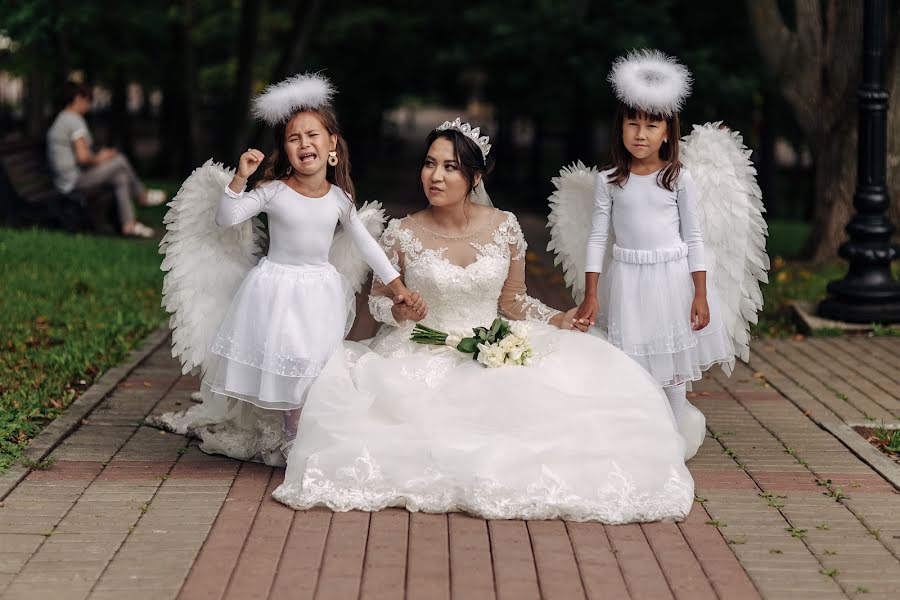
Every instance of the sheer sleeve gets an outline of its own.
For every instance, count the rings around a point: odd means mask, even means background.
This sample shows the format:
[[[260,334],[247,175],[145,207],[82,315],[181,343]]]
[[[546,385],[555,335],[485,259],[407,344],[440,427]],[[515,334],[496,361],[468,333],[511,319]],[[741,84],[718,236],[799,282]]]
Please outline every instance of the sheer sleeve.
[[[706,271],[705,258],[705,251],[701,227],[696,200],[696,191],[693,178],[687,170],[683,170],[678,180],[677,195],[677,201],[682,239],[688,248],[688,263],[690,272]]]
[[[349,212],[347,217],[342,218],[342,226],[346,229],[358,251],[366,262],[373,270],[379,281],[389,283],[399,277],[399,272],[388,258],[386,254],[366,228],[358,214],[356,207],[351,204]]]
[[[373,281],[368,303],[370,312],[377,321],[397,327],[401,326],[393,317],[392,309],[394,302],[391,290],[376,272],[373,276]],[[392,219],[385,229],[379,241],[380,246],[390,263],[394,271],[403,274],[403,254],[399,238],[399,234],[401,229],[400,220]]]
[[[249,191],[237,193],[232,190],[226,185],[216,213],[216,224],[222,227],[230,227],[246,221],[262,212],[274,192],[274,184],[266,184]]]
[[[507,213],[508,217],[496,234],[502,243],[507,243],[509,247],[510,259],[509,270],[501,291],[499,306],[502,315],[513,320],[528,320],[546,323],[560,312],[527,295],[525,280],[526,252],[527,247],[522,230],[515,216],[511,213]]]

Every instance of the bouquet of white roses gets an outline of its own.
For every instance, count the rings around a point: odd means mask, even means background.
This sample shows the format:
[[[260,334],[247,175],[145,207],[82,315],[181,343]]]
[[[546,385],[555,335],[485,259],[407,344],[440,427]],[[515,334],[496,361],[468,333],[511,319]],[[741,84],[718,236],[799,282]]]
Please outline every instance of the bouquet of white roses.
[[[472,355],[473,359],[488,367],[493,368],[509,365],[530,366],[534,361],[534,352],[527,338],[528,327],[526,323],[517,321],[512,324],[498,317],[493,322],[490,327],[473,327],[473,336],[464,338],[433,329],[419,324],[415,325],[411,335],[412,341],[424,344],[454,347],[461,352]]]

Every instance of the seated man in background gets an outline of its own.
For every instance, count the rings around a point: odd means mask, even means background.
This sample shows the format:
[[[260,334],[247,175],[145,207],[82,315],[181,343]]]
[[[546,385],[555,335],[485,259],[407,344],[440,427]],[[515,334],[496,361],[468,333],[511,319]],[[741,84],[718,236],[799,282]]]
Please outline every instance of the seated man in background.
[[[87,200],[101,192],[105,186],[111,186],[115,193],[122,235],[149,238],[154,236],[154,230],[135,219],[135,203],[145,206],[157,205],[166,201],[165,194],[160,190],[147,190],[138,178],[128,159],[114,148],[103,148],[93,152],[93,139],[84,117],[89,112],[92,102],[92,92],[87,86],[70,81],[65,84],[61,103],[63,107],[47,132],[47,154],[54,185],[61,193],[80,192]]]

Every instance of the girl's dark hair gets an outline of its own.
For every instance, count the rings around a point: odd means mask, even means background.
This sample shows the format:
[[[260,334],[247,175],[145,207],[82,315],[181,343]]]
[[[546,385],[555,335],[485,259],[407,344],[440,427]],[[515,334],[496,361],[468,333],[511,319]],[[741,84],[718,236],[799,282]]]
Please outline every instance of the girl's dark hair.
[[[489,157],[486,161],[483,156],[480,147],[470,138],[458,130],[452,129],[440,130],[432,130],[426,138],[425,149],[426,156],[434,141],[440,138],[445,138],[453,144],[455,157],[459,166],[460,171],[468,182],[468,194],[474,189],[476,175],[481,174],[482,178],[490,173],[493,167],[493,160]]]
[[[350,175],[351,167],[347,143],[341,134],[336,115],[333,109],[329,107],[311,108],[298,112],[308,112],[314,114],[319,118],[329,135],[336,135],[336,148],[338,163],[333,169],[333,177],[332,182],[339,187],[348,195],[351,202],[355,204],[356,198],[356,190]],[[290,161],[284,152],[285,137],[287,125],[297,113],[290,118],[273,128],[273,151],[266,160],[264,173],[257,185],[270,181],[285,179],[289,174]]]
[[[626,105],[620,102],[616,109],[611,132],[610,153],[610,163],[605,169],[614,169],[607,181],[621,187],[628,181],[632,159],[632,155],[625,146],[623,140],[623,124],[626,119],[645,118],[654,121],[666,121],[668,130],[667,135],[668,141],[663,143],[659,151],[660,158],[668,164],[657,175],[657,184],[666,189],[673,192],[682,167],[679,157],[680,123],[678,113],[668,117],[645,112]]]

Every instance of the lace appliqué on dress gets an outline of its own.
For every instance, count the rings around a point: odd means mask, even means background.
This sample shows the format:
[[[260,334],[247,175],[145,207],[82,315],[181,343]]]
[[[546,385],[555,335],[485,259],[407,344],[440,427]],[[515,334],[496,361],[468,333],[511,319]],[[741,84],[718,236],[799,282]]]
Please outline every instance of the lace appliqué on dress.
[[[507,213],[507,218],[499,226],[493,235],[494,242],[499,245],[515,246],[516,250],[515,254],[511,256],[511,260],[520,260],[525,258],[525,254],[527,249],[527,245],[520,225],[513,213]]]
[[[210,349],[211,353],[234,361],[242,364],[254,367],[262,371],[288,377],[316,377],[324,366],[323,361],[306,357],[291,356],[265,348],[250,348],[239,343],[233,335],[220,333],[216,336]]]
[[[589,498],[577,493],[548,467],[542,467],[540,477],[524,489],[506,489],[499,481],[483,478],[461,482],[433,467],[424,469],[419,477],[399,482],[390,481],[366,447],[352,463],[327,475],[320,466],[318,453],[310,455],[301,483],[284,483],[272,494],[275,499],[299,510],[322,505],[336,511],[360,510],[375,511],[394,506],[403,506],[409,510],[436,513],[463,511],[487,519],[562,519],[576,521],[598,521],[609,524],[658,521],[677,515],[684,518],[693,500],[693,485],[672,468],[661,493],[642,493],[633,478],[617,465],[612,469],[605,486],[593,490]]]
[[[556,315],[560,313],[560,311],[547,306],[538,300],[531,297],[526,294],[516,294],[515,300],[524,312],[524,320],[533,321],[544,323],[548,323]]]

